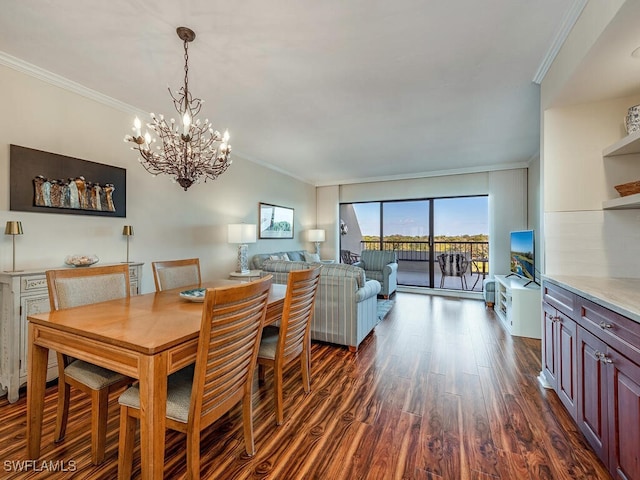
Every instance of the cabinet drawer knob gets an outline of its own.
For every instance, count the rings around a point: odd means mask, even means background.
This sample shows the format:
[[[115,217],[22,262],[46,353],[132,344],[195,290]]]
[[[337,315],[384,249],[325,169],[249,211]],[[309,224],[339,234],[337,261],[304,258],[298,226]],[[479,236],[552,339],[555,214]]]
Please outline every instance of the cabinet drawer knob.
[[[605,329],[610,329],[612,328],[612,324],[608,323],[604,321],[602,321],[599,323],[599,327],[604,330]]]
[[[606,354],[598,351],[594,351],[594,357],[598,360],[606,364],[612,364],[613,362],[610,357],[607,357]]]

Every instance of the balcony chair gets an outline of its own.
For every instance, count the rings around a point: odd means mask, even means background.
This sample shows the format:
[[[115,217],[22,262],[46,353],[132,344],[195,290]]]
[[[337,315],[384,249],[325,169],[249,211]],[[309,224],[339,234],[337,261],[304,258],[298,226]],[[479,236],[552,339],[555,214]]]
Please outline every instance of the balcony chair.
[[[360,261],[354,264],[364,269],[365,273],[367,279],[374,279],[379,281],[381,285],[380,294],[387,299],[397,290],[397,271],[398,267],[397,258],[397,251],[392,251],[362,250]]]
[[[300,359],[304,392],[310,392],[310,329],[320,277],[321,266],[312,269],[298,270],[289,273],[282,317],[279,328],[274,326],[264,327],[258,355],[259,380],[264,383],[266,366],[274,369],[274,379],[276,414],[276,425],[281,425],[284,419],[283,408],[283,371],[287,364]]]
[[[268,276],[257,281],[224,287],[206,289],[195,365],[188,366],[168,377],[166,413],[166,427],[186,434],[187,479],[200,479],[200,436],[203,429],[209,426],[242,401],[242,408],[245,449],[247,454],[252,456],[255,452],[252,418],[252,383],[272,278]],[[134,384],[119,397],[121,408],[118,461],[118,478],[132,479],[132,470],[135,434],[137,421],[140,417],[140,394],[138,386]]]
[[[350,265],[355,263],[360,260],[360,256],[359,255],[349,250],[341,250],[341,263]]]
[[[68,417],[71,385],[91,397],[91,460],[97,466],[104,460],[105,450],[109,393],[134,382],[131,378],[99,366],[58,353],[57,357],[58,367],[58,397],[57,414],[54,438],[55,443],[61,442],[65,435]],[[101,302],[130,296],[129,265],[121,265],[46,271],[50,305],[52,311]]]
[[[445,280],[447,276],[458,276],[461,280],[461,289],[468,289],[466,278],[466,273],[469,267],[470,261],[466,258],[464,254],[458,253],[444,253],[437,256],[437,260],[442,274],[440,284],[440,288],[444,288]]]
[[[200,285],[201,281],[201,276],[199,258],[192,258],[190,259],[152,262],[152,267],[155,285],[157,292],[170,289],[194,285]]]

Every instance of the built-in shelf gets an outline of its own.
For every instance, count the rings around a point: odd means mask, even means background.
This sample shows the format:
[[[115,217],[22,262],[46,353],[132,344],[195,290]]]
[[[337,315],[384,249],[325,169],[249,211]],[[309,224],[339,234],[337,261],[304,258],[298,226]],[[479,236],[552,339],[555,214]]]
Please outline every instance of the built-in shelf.
[[[635,209],[640,209],[640,194],[631,195],[606,201],[603,202],[603,209],[608,210]]]
[[[640,130],[621,139],[603,150],[603,158],[623,155],[636,154],[640,154]],[[640,194],[635,194],[627,196],[604,201],[603,206],[604,210],[639,209],[640,209]]]
[[[603,150],[603,157],[609,157],[621,155],[633,154],[640,153],[640,131],[630,134]]]

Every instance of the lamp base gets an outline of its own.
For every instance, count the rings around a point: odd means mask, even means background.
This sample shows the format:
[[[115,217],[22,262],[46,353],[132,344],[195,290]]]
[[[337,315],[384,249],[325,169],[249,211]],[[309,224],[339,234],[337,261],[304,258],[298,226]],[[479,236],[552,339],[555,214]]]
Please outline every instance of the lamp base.
[[[236,273],[240,273],[244,274],[249,273],[248,262],[248,244],[238,244],[237,260],[237,264]]]

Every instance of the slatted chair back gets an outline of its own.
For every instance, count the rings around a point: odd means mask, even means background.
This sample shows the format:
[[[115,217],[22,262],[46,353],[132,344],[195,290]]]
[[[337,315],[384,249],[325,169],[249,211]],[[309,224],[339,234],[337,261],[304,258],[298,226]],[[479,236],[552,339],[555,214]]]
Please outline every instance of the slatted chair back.
[[[319,283],[321,267],[316,268],[289,272],[287,291],[284,304],[276,355],[276,362],[283,365],[296,358],[302,353],[304,345],[309,342],[311,320],[313,315],[316,295]]]
[[[283,312],[280,323],[280,327],[268,326],[263,332],[258,355],[259,375],[260,382],[265,380],[265,367],[270,367],[274,369],[274,381],[276,412],[276,422],[279,426],[284,420],[283,395],[283,375],[284,367],[296,359],[300,360],[301,365],[303,385],[305,392],[310,392],[310,368],[311,364],[310,347],[310,329],[322,266],[310,269],[291,271],[288,278],[287,291],[283,307]]]
[[[245,431],[245,445],[247,453],[251,455],[255,452],[252,430],[252,404],[251,400],[253,375],[265,316],[272,277],[268,276],[260,280],[227,287],[208,289],[205,295],[204,306],[189,415],[190,430],[198,429],[210,424],[242,400]]]
[[[152,262],[152,267],[155,285],[157,292],[165,290],[187,286],[200,285],[201,279],[200,263],[198,258]]]

